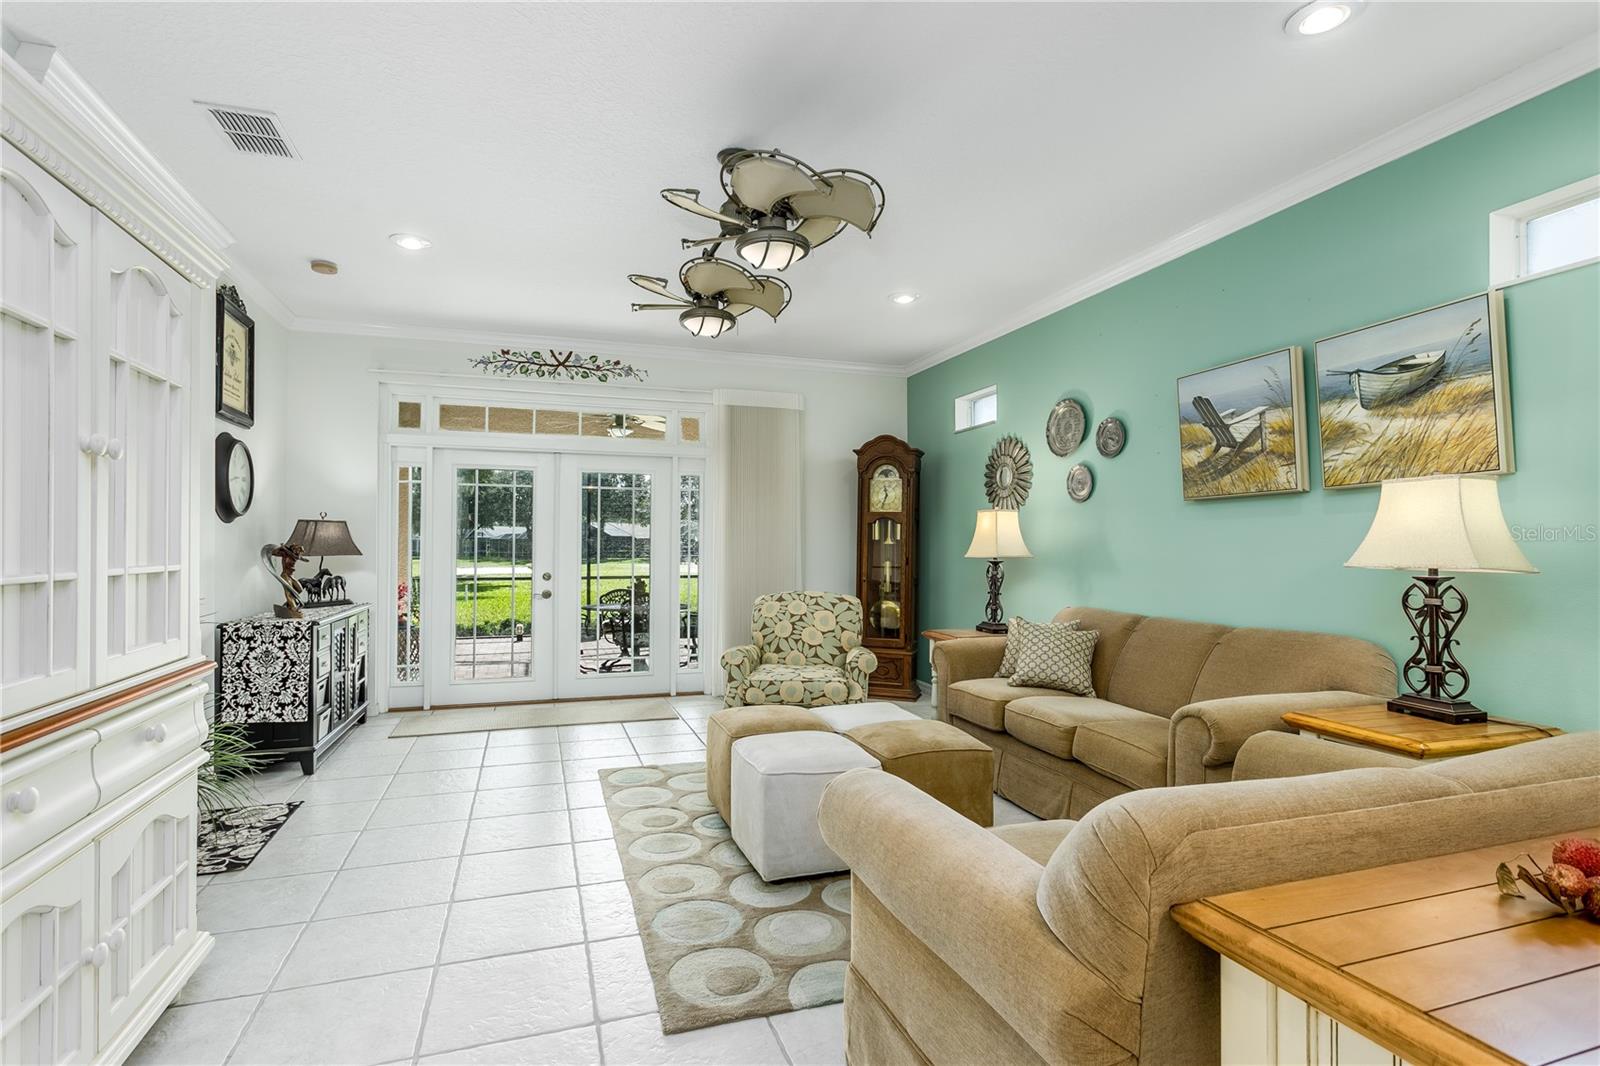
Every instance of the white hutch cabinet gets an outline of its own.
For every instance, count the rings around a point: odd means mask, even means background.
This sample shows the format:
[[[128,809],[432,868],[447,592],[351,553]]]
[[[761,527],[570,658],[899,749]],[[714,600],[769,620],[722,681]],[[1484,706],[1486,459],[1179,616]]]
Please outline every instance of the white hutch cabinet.
[[[199,653],[191,488],[198,401],[190,390],[205,388],[214,295],[210,288],[222,266],[214,233],[197,235],[194,222],[208,219],[51,49],[26,44],[3,61],[0,161],[0,516],[0,1060],[8,1064],[122,1062],[211,948],[196,922],[196,773],[204,758],[206,679],[213,665]]]

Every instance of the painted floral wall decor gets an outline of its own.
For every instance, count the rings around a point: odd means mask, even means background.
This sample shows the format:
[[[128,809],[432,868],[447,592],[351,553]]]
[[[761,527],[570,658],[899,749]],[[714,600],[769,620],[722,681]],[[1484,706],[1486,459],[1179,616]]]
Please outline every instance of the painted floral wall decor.
[[[581,355],[572,351],[518,351],[510,349],[500,349],[471,359],[471,365],[486,372],[511,377],[518,376],[557,380],[592,380],[605,383],[615,378],[642,381],[647,377],[647,371],[615,359],[608,359],[593,355]]]

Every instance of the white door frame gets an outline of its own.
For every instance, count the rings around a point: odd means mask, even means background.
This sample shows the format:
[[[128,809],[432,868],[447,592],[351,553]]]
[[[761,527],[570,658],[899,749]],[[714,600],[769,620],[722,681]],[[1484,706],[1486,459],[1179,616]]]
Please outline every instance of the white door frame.
[[[426,477],[432,482],[432,495],[424,495],[423,598],[423,680],[427,706],[442,705],[519,703],[553,699],[557,691],[555,674],[557,605],[564,601],[560,591],[542,576],[556,573],[560,515],[555,505],[557,490],[557,455],[504,450],[436,448]],[[525,678],[459,681],[454,678],[457,470],[475,467],[532,471],[533,479],[532,595],[530,615],[531,673]],[[429,625],[430,619],[448,619],[445,626]]]

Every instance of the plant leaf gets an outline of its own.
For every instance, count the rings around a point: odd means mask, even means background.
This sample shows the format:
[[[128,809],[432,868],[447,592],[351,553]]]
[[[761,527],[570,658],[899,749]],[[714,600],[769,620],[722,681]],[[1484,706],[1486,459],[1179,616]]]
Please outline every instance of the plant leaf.
[[[1502,895],[1525,898],[1524,894],[1517,885],[1517,879],[1507,863],[1501,862],[1496,869],[1496,879],[1499,890]]]

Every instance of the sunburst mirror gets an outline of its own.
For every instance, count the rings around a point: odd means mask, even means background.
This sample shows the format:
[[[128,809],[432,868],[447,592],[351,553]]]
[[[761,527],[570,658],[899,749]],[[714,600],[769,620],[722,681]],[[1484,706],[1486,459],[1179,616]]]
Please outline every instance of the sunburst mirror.
[[[999,509],[1017,509],[1025,503],[1031,487],[1033,476],[1032,462],[1028,448],[1018,437],[1008,435],[999,439],[991,451],[985,466],[985,493],[992,507]]]

